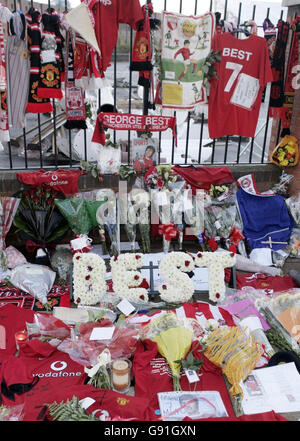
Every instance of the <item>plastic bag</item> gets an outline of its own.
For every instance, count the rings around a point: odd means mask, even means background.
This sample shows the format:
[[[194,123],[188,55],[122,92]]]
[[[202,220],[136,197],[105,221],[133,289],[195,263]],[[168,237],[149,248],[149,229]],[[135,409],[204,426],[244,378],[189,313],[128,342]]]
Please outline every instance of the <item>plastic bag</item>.
[[[290,213],[294,219],[296,224],[300,226],[300,193],[297,194],[287,199],[286,198],[286,203],[290,212]]]
[[[10,282],[16,287],[28,293],[40,301],[44,304],[48,303],[47,302],[47,296],[51,290],[54,283],[56,277],[56,273],[45,266],[33,264],[27,264],[18,266],[12,270],[10,278]]]
[[[69,280],[72,264],[73,255],[70,249],[62,248],[61,249],[57,249],[54,253],[51,258],[51,266],[53,270],[57,273],[58,277],[66,282],[70,281]]]
[[[98,167],[101,173],[104,174],[111,174],[118,173],[119,169],[121,165],[121,152],[120,148],[118,148],[107,146],[103,146],[99,145],[99,154]]]

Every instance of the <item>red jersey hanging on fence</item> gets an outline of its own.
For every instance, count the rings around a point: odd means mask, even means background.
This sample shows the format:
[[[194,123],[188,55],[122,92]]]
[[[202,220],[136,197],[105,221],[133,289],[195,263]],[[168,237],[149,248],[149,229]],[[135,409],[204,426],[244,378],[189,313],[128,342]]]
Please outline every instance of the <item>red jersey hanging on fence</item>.
[[[119,23],[125,23],[129,25],[134,29],[137,29],[137,24],[145,18],[139,0],[85,0],[84,2],[92,13],[94,20],[95,33],[101,54],[101,58],[97,53],[99,65],[103,74],[105,72],[111,61],[111,56],[116,45],[118,37]]]
[[[267,46],[265,39],[252,33],[248,38],[239,39],[229,33],[218,34],[215,36],[212,45],[212,50],[220,52],[221,58],[221,62],[215,65],[218,77],[214,77],[211,83],[209,99],[209,136],[212,138],[218,138],[229,135],[237,135],[247,137],[254,137],[262,98],[262,93],[266,84],[272,80],[272,75]]]

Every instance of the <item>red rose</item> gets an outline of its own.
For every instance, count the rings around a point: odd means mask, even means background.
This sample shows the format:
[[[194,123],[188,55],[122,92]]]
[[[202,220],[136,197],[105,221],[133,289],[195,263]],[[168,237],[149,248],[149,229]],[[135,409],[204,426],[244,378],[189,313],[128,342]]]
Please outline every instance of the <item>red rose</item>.
[[[208,240],[208,244],[211,250],[211,251],[215,252],[218,247],[218,245],[215,239],[213,238],[212,238]]]
[[[235,254],[237,253],[237,249],[235,245],[233,245],[233,244],[229,246],[229,250],[231,253],[232,255],[232,253]]]
[[[162,187],[163,189],[164,184],[163,180],[160,175],[157,180],[157,187],[161,189]]]

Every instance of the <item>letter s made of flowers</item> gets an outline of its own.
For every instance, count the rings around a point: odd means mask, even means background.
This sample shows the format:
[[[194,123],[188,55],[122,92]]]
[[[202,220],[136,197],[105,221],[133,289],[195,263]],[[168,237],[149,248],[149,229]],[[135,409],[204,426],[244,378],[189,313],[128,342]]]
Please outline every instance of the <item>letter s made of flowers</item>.
[[[159,273],[161,278],[166,282],[161,285],[159,289],[160,296],[163,301],[175,303],[182,303],[190,300],[194,292],[194,285],[188,274],[184,274],[193,271],[194,265],[193,257],[183,252],[170,252],[164,256],[159,265]]]

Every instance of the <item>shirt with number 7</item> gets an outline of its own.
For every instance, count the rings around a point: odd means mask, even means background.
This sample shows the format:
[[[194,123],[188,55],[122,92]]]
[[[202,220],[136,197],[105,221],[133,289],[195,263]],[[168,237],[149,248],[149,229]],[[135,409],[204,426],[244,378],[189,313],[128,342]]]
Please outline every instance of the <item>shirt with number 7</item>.
[[[212,138],[218,138],[229,135],[234,135],[246,137],[254,137],[258,119],[262,98],[262,93],[267,83],[272,81],[273,78],[265,39],[254,34],[244,38],[239,38],[227,32],[222,34],[216,34],[213,40],[212,46],[212,50],[220,53],[221,57],[221,61],[215,64],[215,68],[217,75],[211,80],[211,84],[208,102],[209,106],[208,121],[209,136]]]

